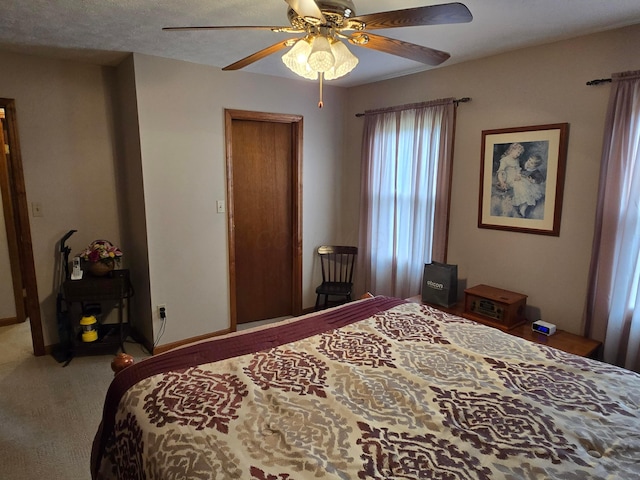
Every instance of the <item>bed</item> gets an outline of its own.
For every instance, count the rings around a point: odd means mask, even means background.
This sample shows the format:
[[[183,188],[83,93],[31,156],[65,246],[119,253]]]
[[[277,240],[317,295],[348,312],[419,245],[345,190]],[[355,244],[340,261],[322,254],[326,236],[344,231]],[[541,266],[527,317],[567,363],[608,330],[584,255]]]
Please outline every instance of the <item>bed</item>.
[[[640,479],[640,374],[530,342],[430,307],[386,297],[374,297],[262,328],[218,337],[151,357],[125,369],[115,377],[106,395],[103,417],[93,445],[91,470],[93,479],[240,479],[263,480],[329,479]]]

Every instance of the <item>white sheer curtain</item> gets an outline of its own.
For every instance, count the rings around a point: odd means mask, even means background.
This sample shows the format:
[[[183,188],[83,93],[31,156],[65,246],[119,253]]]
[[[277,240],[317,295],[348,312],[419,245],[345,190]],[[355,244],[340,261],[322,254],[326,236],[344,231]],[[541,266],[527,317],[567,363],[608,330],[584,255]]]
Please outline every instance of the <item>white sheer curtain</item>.
[[[364,289],[375,294],[406,298],[420,293],[424,264],[433,260],[445,262],[448,219],[450,175],[455,111],[453,98],[373,112],[365,112],[365,124],[363,140],[362,176],[359,254],[359,272],[364,278]]]
[[[601,170],[598,202],[586,317],[587,332],[593,337],[604,341],[603,360],[640,372],[640,297],[639,292],[640,270],[640,71],[613,75],[612,89],[606,126]]]

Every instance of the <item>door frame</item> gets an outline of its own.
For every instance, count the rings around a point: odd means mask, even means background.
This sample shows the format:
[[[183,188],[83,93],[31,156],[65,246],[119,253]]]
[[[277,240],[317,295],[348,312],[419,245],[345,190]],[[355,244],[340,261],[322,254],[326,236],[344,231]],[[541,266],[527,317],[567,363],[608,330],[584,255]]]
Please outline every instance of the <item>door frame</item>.
[[[299,115],[258,112],[229,109],[225,109],[225,132],[226,154],[227,210],[229,258],[230,322],[231,331],[235,331],[237,323],[237,303],[235,257],[235,223],[234,219],[233,158],[232,144],[233,132],[232,120],[240,120],[276,123],[285,123],[291,125],[292,173],[291,177],[292,205],[292,273],[292,289],[291,293],[292,313],[295,317],[302,313],[302,159],[303,117]]]
[[[19,321],[23,320],[19,317],[26,314],[30,320],[31,333],[34,352],[35,356],[41,356],[46,354],[44,342],[33,251],[29,220],[29,214],[19,140],[15,102],[14,99],[0,98],[0,105],[5,111],[9,138],[3,139],[10,147],[6,176],[6,182],[1,183],[3,199],[9,197],[9,205],[4,205],[5,221],[7,231],[9,251],[11,261],[12,279],[15,289],[20,291],[15,292],[17,317]]]

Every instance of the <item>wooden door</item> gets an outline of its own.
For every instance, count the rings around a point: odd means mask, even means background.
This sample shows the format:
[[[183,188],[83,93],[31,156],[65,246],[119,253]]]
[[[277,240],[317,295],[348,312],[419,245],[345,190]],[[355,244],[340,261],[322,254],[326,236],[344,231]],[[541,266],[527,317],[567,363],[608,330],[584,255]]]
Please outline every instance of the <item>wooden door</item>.
[[[227,111],[227,164],[232,325],[259,320],[299,314],[301,310],[301,242],[300,211],[300,179],[301,117],[248,112]]]

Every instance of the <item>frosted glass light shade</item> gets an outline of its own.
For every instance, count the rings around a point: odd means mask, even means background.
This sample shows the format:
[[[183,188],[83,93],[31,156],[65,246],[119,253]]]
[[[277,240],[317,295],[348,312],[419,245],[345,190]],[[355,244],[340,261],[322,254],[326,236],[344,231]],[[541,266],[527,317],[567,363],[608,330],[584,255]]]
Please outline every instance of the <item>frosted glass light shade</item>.
[[[307,61],[312,70],[319,72],[326,72],[334,66],[335,60],[328,38],[324,36],[316,36],[313,40],[310,53]]]
[[[314,37],[308,36],[297,41],[286,54],[282,56],[283,63],[292,71],[298,75],[308,79],[316,80],[322,71],[324,79],[331,80],[342,77],[355,68],[358,63],[358,58],[352,54],[347,46],[338,39],[318,35]]]
[[[292,71],[298,75],[308,79],[314,80],[318,78],[318,72],[312,70],[307,60],[311,51],[311,44],[306,39],[302,39],[297,42],[294,45],[282,58],[283,63]]]
[[[358,58],[352,54],[346,45],[342,41],[338,40],[331,44],[331,48],[336,62],[332,68],[325,72],[324,77],[327,80],[335,79],[345,75],[355,68],[358,63]]]

